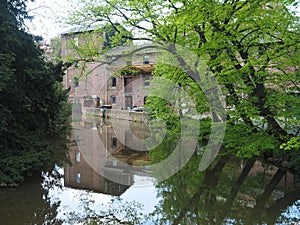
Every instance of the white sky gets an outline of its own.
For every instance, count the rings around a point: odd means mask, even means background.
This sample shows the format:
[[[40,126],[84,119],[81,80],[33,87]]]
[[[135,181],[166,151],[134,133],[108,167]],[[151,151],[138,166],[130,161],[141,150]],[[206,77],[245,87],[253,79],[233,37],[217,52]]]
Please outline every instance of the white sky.
[[[57,22],[62,19],[62,17],[67,15],[72,8],[72,0],[35,0],[35,2],[27,1],[27,7],[29,15],[34,17],[33,21],[31,22],[28,21],[27,24],[30,33],[41,36],[48,40],[59,35],[63,31],[67,29],[62,26],[63,22]]]
[[[27,1],[27,7],[30,15],[36,17],[32,22],[28,22],[27,24],[30,33],[41,36],[48,40],[57,36],[68,28],[62,26],[63,22],[59,22],[63,18],[61,17],[67,16],[69,11],[76,9],[76,0],[35,0],[35,2]],[[298,9],[293,9],[300,13],[300,8],[296,8]]]

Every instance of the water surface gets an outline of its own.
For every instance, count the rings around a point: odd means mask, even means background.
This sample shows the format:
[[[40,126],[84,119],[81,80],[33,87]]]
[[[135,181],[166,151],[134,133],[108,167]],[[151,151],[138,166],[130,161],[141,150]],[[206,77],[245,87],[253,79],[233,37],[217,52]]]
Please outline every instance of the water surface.
[[[131,123],[92,120],[84,122],[80,121],[74,124],[74,131],[71,137],[73,141],[69,145],[69,162],[65,161],[63,166],[57,166],[50,172],[44,172],[41,177],[34,177],[18,188],[0,189],[0,224],[6,225],[41,224],[87,224],[94,221],[104,224],[239,224],[300,224],[300,181],[299,176],[254,159],[244,160],[231,157],[221,154],[205,172],[199,172],[198,168],[201,155],[197,151],[183,169],[167,180],[160,182],[156,182],[159,171],[151,171],[149,166],[155,158],[159,158],[158,154],[171,151],[172,143],[162,143],[155,154],[148,152],[144,140],[151,134],[145,124]]]

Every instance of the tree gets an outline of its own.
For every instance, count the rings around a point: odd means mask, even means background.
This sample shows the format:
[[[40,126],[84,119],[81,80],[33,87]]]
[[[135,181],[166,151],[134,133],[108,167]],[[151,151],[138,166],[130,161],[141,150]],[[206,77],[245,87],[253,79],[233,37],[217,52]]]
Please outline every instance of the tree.
[[[66,92],[62,91],[61,84],[63,73],[63,63],[59,63],[55,65],[44,60],[43,52],[38,46],[37,42],[40,38],[32,36],[24,31],[23,26],[24,20],[29,18],[26,12],[26,1],[16,1],[1,1],[0,6],[0,19],[1,23],[0,34],[0,56],[1,60],[0,65],[0,113],[1,117],[0,132],[0,185],[14,185],[21,182],[27,176],[35,171],[39,171],[47,164],[51,153],[47,147],[46,139],[48,135],[61,132],[68,117],[66,102],[67,99]]]
[[[61,61],[62,50],[61,43],[61,38],[62,37],[58,36],[54,38],[53,38],[50,43],[50,49],[51,49],[50,51],[49,58],[55,62],[58,61],[58,62]]]
[[[197,169],[199,159],[195,154],[182,170],[169,179],[157,184],[158,196],[162,199],[155,208],[154,212],[150,214],[155,218],[156,215],[161,215],[152,223],[159,224],[231,224],[235,221],[234,224],[262,224],[260,223],[273,224],[280,223],[286,219],[286,223],[291,223],[295,218],[288,208],[296,204],[294,200],[299,198],[299,188],[290,183],[284,187],[280,185],[285,171],[270,165],[265,165],[259,166],[255,159],[239,159],[230,157],[227,155],[218,157],[206,171],[200,172]],[[271,195],[272,191],[281,190],[283,195],[279,196]]]
[[[132,40],[145,40],[155,42],[155,47],[166,50],[173,56],[185,73],[181,79],[186,81],[184,88],[188,90],[198,88],[198,92],[204,92],[200,84],[206,82],[196,69],[199,65],[200,60],[205,60],[210,71],[207,75],[210,80],[216,79],[218,83],[222,86],[227,108],[227,131],[224,144],[229,149],[234,149],[237,154],[244,157],[250,157],[254,155],[277,156],[279,160],[299,153],[299,141],[299,110],[297,106],[299,102],[299,77],[298,73],[299,57],[299,17],[290,9],[299,5],[298,1],[292,0],[265,0],[261,1],[239,0],[214,0],[208,1],[202,0],[192,1],[180,0],[158,1],[147,0],[141,1],[114,0],[110,1],[107,0],[100,4],[87,0],[83,7],[73,14],[73,22],[79,24],[100,22],[112,24],[116,21],[133,33],[132,38],[123,33],[122,38],[128,38]],[[178,50],[178,46],[182,46],[198,57],[192,65]],[[172,79],[178,79],[170,73],[165,73],[161,76],[167,76]],[[207,99],[203,101],[196,101],[198,107],[202,104],[207,105]],[[218,121],[218,110],[217,114],[212,116],[214,121]],[[290,149],[286,151],[280,150],[280,145],[284,149]]]

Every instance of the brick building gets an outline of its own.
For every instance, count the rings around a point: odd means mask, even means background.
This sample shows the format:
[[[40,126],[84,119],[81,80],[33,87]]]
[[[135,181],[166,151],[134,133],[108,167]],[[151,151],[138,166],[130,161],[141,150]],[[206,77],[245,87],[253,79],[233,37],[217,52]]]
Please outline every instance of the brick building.
[[[89,60],[80,60],[86,58],[82,53],[82,49],[87,48],[91,51],[95,52],[99,49],[103,49],[103,33],[96,32],[92,29],[90,30],[75,30],[71,32],[66,32],[61,35],[62,45],[62,58],[69,59],[74,62],[72,66],[68,68],[64,77],[64,88],[70,88],[70,99],[82,104],[86,107],[97,107],[101,105],[111,105],[113,109],[126,109],[135,106],[143,106],[147,97],[150,93],[149,87],[156,56],[158,52],[148,44],[129,46],[119,46],[112,49],[98,58],[89,58]],[[144,49],[131,54],[129,53],[139,48]]]

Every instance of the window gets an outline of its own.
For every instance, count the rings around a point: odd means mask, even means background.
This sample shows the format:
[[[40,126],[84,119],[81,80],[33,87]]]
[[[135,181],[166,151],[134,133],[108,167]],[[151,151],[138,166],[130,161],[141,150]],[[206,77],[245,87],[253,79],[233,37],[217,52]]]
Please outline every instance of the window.
[[[115,89],[116,85],[116,77],[112,77],[111,80],[111,87],[114,87]]]
[[[76,173],[75,175],[76,183],[78,183],[79,184],[81,180],[81,176],[80,173]]]
[[[73,78],[74,82],[74,87],[78,87],[79,85],[79,78],[77,77],[75,77]]]
[[[116,104],[116,96],[111,96],[111,104]]]
[[[144,55],[143,60],[143,64],[149,64],[150,63],[150,59],[149,55]]]
[[[117,137],[113,136],[111,138],[111,146],[112,148],[116,148],[117,146]]]
[[[150,81],[148,80],[150,80],[150,76],[148,75],[146,75],[143,77],[144,81],[144,86],[149,86],[150,85]]]
[[[79,164],[80,160],[81,155],[79,151],[77,151],[76,154],[76,162],[78,162]]]

